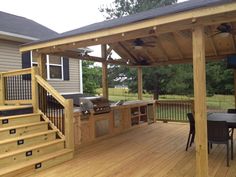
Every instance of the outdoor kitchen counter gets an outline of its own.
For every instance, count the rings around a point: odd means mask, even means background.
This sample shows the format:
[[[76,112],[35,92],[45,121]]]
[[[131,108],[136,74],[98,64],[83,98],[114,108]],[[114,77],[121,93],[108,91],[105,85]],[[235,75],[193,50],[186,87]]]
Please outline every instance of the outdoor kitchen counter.
[[[112,136],[116,135],[123,132],[143,125],[147,125],[150,121],[150,117],[154,117],[154,101],[128,101],[120,105],[111,104],[111,111],[107,113],[97,114],[97,115],[91,110],[91,114],[85,115],[81,112],[80,108],[74,108],[74,121],[75,143],[75,148],[78,149],[81,145],[85,145],[92,142]]]
[[[111,109],[113,110],[132,107],[142,106],[142,105],[144,106],[150,104],[154,104],[155,102],[155,100],[146,101],[136,100],[134,101],[127,101],[125,102],[121,105],[111,104]]]

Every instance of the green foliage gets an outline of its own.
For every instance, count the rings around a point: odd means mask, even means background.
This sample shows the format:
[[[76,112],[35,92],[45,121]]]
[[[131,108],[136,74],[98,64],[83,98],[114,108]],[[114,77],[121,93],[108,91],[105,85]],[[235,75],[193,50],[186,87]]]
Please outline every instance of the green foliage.
[[[88,61],[84,61],[82,62],[83,78],[83,89],[84,93],[95,94],[96,94],[96,89],[101,87],[101,74],[102,72],[100,67],[95,67],[93,64],[95,63]]]
[[[189,95],[189,96],[193,95],[193,69],[191,64],[183,64],[179,65],[169,65],[160,67],[150,68],[143,68],[143,87],[146,92],[151,93],[168,94]],[[172,4],[177,2],[177,0],[114,0],[112,4],[104,6],[99,9],[104,15],[107,19],[111,19],[129,15],[148,10],[154,8]],[[232,94],[234,89],[233,88],[233,74],[232,70],[227,69],[224,62],[211,62],[206,65],[207,92],[208,96],[216,94]],[[129,91],[133,92],[137,92],[137,70],[133,68],[124,67],[110,65],[109,70],[109,87],[113,87],[116,85],[126,85],[129,87]]]
[[[106,18],[107,19],[111,19],[129,15],[148,10],[154,8],[160,7],[172,4],[177,2],[177,0],[114,0],[114,2],[112,4],[108,5],[104,5],[98,10],[103,13]]]

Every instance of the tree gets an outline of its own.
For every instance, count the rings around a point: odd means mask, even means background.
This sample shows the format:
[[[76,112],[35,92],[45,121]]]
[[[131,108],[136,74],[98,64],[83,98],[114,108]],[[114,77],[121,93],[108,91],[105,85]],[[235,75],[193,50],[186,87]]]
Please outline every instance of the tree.
[[[120,17],[133,14],[155,8],[172,4],[177,2],[177,0],[114,0],[113,4],[107,5],[103,5],[99,10],[103,13],[107,20],[108,19],[118,18]],[[123,66],[119,67],[115,66],[111,66],[108,70],[109,70],[109,74],[111,74],[109,77],[109,85],[111,86],[115,83],[114,81],[122,82],[128,85],[130,90],[133,92],[137,92],[137,72],[133,69],[128,68]],[[160,88],[164,88],[166,87],[162,87],[166,84],[166,80],[163,80],[163,75],[168,74],[166,73],[164,74],[158,70],[154,68],[148,68],[150,69],[146,69],[144,76],[144,89],[150,92],[154,90],[160,90]],[[149,79],[153,78],[153,74],[155,74],[155,81]],[[155,88],[158,87],[159,89]]]
[[[150,93],[157,92],[161,94],[182,94],[193,95],[193,69],[191,64],[181,64],[179,65],[170,65],[154,68],[144,68],[143,76],[144,90]],[[114,0],[112,4],[108,5],[104,5],[99,9],[107,19],[111,19],[129,15],[155,8],[163,6],[172,4],[177,2],[177,0]],[[207,91],[208,95],[219,94],[233,94],[233,74],[232,70],[227,69],[224,62],[210,62],[206,66]],[[108,69],[110,74],[109,79],[110,86],[115,86],[113,85],[121,82],[127,84],[132,92],[137,92],[137,72],[134,70],[126,67],[118,66],[112,66]]]
[[[108,5],[104,5],[99,9],[107,19],[119,18],[120,17],[129,15],[144,11],[155,8],[172,4],[177,2],[177,0],[114,0],[114,2],[113,3]]]
[[[83,89],[84,93],[92,94],[96,94],[96,89],[101,87],[101,67],[98,67],[94,66],[94,63],[89,61],[84,61],[82,62],[83,78]]]

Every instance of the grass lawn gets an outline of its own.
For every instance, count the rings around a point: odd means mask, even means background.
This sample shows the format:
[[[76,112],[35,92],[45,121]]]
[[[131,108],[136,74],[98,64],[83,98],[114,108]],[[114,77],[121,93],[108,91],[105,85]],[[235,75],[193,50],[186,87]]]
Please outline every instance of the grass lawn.
[[[229,108],[234,108],[234,96],[232,95],[215,95],[211,97],[207,97],[207,103],[208,109],[215,110],[225,110]],[[112,101],[126,100],[125,101],[137,100],[137,93],[129,93],[128,89],[116,88],[109,88],[109,99]],[[184,96],[180,95],[160,95],[160,99],[163,100],[167,99],[171,100],[176,99],[193,99],[193,97]],[[154,97],[150,94],[147,93],[143,94],[143,99],[145,100],[149,100],[153,98]],[[97,89],[97,93],[100,94],[102,93],[102,89],[100,88],[101,89]]]

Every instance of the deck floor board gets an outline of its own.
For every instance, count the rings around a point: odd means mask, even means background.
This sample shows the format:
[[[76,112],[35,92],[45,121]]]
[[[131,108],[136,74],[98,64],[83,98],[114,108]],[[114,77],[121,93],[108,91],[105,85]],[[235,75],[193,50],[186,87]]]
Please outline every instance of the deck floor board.
[[[30,176],[31,177],[66,177],[136,177],[195,177],[195,153],[194,144],[186,153],[185,149],[188,132],[188,124],[168,123],[157,123],[148,126],[144,126],[127,132],[108,139],[103,140],[87,146],[82,147],[76,154],[74,159],[70,161]],[[214,145],[209,156],[209,175],[213,177],[236,177],[236,159],[230,162],[230,167],[226,167],[226,156],[225,147],[221,145]],[[236,143],[235,145],[234,151],[236,148]]]

